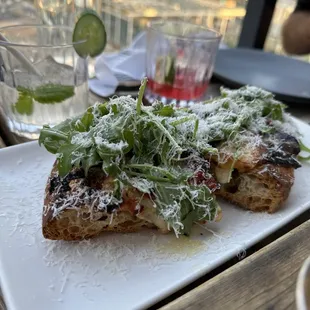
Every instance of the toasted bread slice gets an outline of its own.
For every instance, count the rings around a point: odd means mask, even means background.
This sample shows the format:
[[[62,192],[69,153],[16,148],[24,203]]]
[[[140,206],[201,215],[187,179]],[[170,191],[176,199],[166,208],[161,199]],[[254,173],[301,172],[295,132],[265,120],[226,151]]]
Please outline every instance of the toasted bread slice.
[[[268,213],[272,213],[279,209],[288,197],[291,188],[294,182],[294,168],[283,167],[270,164],[263,164],[250,171],[239,174],[237,170],[234,171],[230,182],[222,185],[220,189],[216,193],[216,195],[224,198],[231,202],[249,210],[256,211],[267,211]]]
[[[229,144],[230,148],[225,145],[219,147],[219,156],[213,158],[212,169],[217,180],[221,184],[221,188],[214,193],[218,196],[221,196],[229,201],[242,207],[254,211],[265,211],[272,213],[279,209],[283,205],[289,194],[294,181],[294,169],[300,166],[295,157],[299,152],[299,146],[296,139],[286,134],[278,134],[272,137],[267,137],[273,142],[270,145],[270,140],[265,141],[259,136],[254,138],[255,143],[244,144],[241,150],[239,148],[240,155],[234,158],[237,151]]]
[[[100,208],[100,202],[110,198],[106,194],[109,190],[113,191],[113,180],[105,176],[102,170],[96,167],[90,169],[86,179],[82,169],[74,169],[64,178],[60,178],[55,164],[47,183],[45,195],[43,219],[43,234],[45,238],[55,240],[79,240],[92,237],[99,234],[104,231],[114,231],[126,233],[138,231],[144,228],[160,228],[162,232],[168,232],[167,225],[155,212],[154,204],[149,196],[141,193],[133,189],[128,189],[122,193],[122,203],[117,205],[112,203],[105,208]],[[135,208],[139,204],[139,209]]]

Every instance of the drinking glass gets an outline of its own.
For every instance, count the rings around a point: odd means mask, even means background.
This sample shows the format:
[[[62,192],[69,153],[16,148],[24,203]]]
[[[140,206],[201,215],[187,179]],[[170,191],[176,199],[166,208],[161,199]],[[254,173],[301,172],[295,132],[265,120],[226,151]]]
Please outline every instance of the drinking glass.
[[[76,20],[85,9],[89,9],[94,10],[100,15],[102,2],[101,0],[34,0],[34,4],[37,10],[38,15],[40,16],[44,24],[51,25],[57,25],[74,26]]]
[[[12,132],[30,139],[37,139],[43,125],[48,124],[52,126],[68,118],[81,114],[88,106],[88,80],[87,59],[81,57],[75,52],[74,44],[81,44],[81,42],[72,43],[72,29],[64,26],[23,25],[0,28],[0,107],[9,128]]]
[[[217,52],[221,37],[217,32],[201,26],[179,21],[157,21],[150,24],[147,31],[146,73],[148,80],[145,96],[146,100],[151,103],[158,99],[164,103],[172,103],[178,106],[186,106],[192,103],[203,100],[208,88],[209,82],[212,74]]]

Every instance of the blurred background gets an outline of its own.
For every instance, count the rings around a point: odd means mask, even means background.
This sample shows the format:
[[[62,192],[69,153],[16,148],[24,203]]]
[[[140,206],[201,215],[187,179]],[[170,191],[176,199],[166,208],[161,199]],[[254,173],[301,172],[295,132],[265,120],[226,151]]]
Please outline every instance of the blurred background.
[[[218,31],[223,35],[223,42],[229,47],[234,47],[238,44],[245,15],[250,2],[254,5],[274,5],[271,21],[262,19],[259,23],[270,23],[266,38],[263,43],[263,49],[278,54],[284,54],[281,43],[280,37],[281,25],[293,10],[296,4],[295,0],[180,0],[66,0],[0,0],[0,26],[31,23],[41,23],[50,25],[57,24],[73,25],[76,17],[84,8],[91,8],[97,11],[102,17],[105,23],[108,37],[108,46],[105,51],[116,51],[130,44],[135,35],[145,28],[148,21],[160,18],[185,20],[201,25],[205,25]],[[309,62],[310,56],[297,57]],[[269,8],[264,7],[265,12]]]

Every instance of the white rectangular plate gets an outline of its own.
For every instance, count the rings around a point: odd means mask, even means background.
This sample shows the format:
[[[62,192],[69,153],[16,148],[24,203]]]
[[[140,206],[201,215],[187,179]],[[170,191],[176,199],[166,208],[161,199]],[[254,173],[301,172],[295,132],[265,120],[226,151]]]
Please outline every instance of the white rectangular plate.
[[[228,204],[222,203],[223,211],[223,220],[219,223],[209,224],[208,229],[196,227],[191,238],[176,239],[174,235],[161,235],[152,230],[130,234],[104,234],[99,238],[82,242],[59,242],[44,240],[41,233],[41,216],[43,205],[44,188],[54,160],[52,156],[34,142],[0,150],[0,277],[2,290],[10,310],[47,310],[90,309],[94,310],[111,309],[140,309],[158,301],[224,262],[238,253],[242,255],[247,248],[273,232],[310,207],[310,166],[306,164],[296,171],[295,183],[285,207],[273,215],[248,212]],[[310,144],[310,126],[297,121],[300,130],[305,136],[305,143]]]

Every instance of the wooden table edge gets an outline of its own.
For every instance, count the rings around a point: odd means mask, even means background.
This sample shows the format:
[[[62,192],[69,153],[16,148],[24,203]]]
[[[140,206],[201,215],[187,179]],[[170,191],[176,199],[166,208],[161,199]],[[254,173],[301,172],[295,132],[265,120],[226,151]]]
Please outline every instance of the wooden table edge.
[[[225,289],[230,282],[232,287],[237,285],[232,279],[239,279],[243,276],[248,276],[243,272],[253,270],[253,274],[261,272],[262,260],[270,268],[271,264],[275,264],[275,275],[280,270],[276,268],[282,262],[275,262],[276,258],[281,260],[278,254],[281,252],[289,251],[289,247],[295,246],[297,248],[305,245],[308,240],[301,239],[310,235],[310,219],[303,223],[253,254],[214,277],[190,291],[160,308],[160,310],[187,310],[210,309],[214,310],[219,309],[247,309],[254,309],[254,305],[250,304],[244,305],[231,304],[227,306],[224,302],[223,291],[217,296],[218,300],[223,302],[223,304],[212,304],[207,298],[210,292],[214,292],[216,287],[220,288],[221,284]],[[285,264],[291,267],[291,269],[286,270],[291,274],[291,282],[293,282],[293,287],[290,288],[290,295],[294,294],[293,299],[295,303],[295,288],[297,275],[303,262],[310,254],[310,244],[303,249],[300,254],[293,257],[288,257],[289,260],[296,260],[295,264],[290,261]],[[273,304],[256,305],[255,309],[284,309],[284,307],[278,307]],[[266,299],[276,301],[276,295],[277,291],[270,292],[270,296],[267,296]],[[232,300],[230,294],[232,294],[233,290],[227,291],[226,299]],[[285,307],[285,309],[290,308],[296,308],[290,299],[290,307]],[[249,289],[253,283],[248,282]],[[205,308],[200,304],[203,300]],[[243,289],[239,287],[240,291]]]

